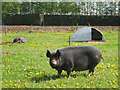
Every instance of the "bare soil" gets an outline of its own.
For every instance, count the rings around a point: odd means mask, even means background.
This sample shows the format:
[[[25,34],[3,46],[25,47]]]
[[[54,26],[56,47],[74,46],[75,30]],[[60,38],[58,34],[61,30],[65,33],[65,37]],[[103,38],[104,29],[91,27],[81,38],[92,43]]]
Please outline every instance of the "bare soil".
[[[85,26],[25,26],[22,25],[18,26],[4,26],[2,27],[2,31],[7,33],[8,32],[21,32],[36,31],[56,31],[60,32],[65,31],[75,31],[82,27],[87,27]],[[120,26],[89,26],[92,27],[96,28],[96,29],[101,31],[102,30],[107,30],[105,31],[112,30],[119,30],[120,28]]]
[[[96,44],[101,43],[105,43],[102,41],[90,41],[87,43],[94,43]]]

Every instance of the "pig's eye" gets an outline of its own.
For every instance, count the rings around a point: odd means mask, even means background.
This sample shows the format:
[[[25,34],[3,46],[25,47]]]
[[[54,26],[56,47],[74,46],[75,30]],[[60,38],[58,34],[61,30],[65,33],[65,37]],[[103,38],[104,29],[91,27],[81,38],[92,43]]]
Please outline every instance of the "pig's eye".
[[[59,58],[60,57],[56,57],[55,60],[58,60]]]

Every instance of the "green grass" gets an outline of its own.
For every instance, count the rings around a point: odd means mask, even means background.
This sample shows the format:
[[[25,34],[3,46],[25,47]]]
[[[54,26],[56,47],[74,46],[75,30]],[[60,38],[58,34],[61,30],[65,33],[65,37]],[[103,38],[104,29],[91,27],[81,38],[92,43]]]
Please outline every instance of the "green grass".
[[[20,36],[24,36],[27,40],[27,43],[23,44],[10,44],[2,45],[2,51],[10,53],[8,54],[2,54],[2,87],[5,88],[118,88],[118,31],[102,31],[107,42],[97,44],[93,43],[82,42],[82,43],[75,42],[71,42],[71,46],[75,46],[90,45],[94,46],[102,50],[103,58],[104,56],[105,61],[101,60],[100,62],[95,69],[95,75],[93,75],[89,77],[86,77],[83,75],[88,73],[88,71],[74,72],[71,73],[71,78],[67,78],[67,73],[63,70],[61,77],[57,79],[57,72],[56,70],[51,68],[49,64],[49,60],[46,56],[46,51],[47,49],[51,51],[60,48],[68,47],[68,38],[70,35],[71,37],[74,32],[35,32],[15,33],[9,33],[5,36],[3,32],[2,38],[2,42],[11,41],[16,37]]]

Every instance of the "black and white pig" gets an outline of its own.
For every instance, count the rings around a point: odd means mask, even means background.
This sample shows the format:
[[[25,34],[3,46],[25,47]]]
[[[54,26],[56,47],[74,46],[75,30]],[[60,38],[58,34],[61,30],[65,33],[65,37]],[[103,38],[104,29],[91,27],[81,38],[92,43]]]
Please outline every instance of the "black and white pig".
[[[101,50],[97,49],[96,47],[90,46],[78,46],[74,47],[70,47],[62,48],[56,50],[51,53],[48,49],[46,55],[49,59],[50,57],[50,63],[51,67],[57,70],[58,71],[58,75],[59,77],[62,71],[63,70],[67,71],[67,74],[69,78],[71,72],[74,71],[80,71],[89,70],[88,76],[90,76],[91,71],[93,75],[94,74],[94,70],[97,64],[100,62],[101,58],[103,59],[102,57]]]

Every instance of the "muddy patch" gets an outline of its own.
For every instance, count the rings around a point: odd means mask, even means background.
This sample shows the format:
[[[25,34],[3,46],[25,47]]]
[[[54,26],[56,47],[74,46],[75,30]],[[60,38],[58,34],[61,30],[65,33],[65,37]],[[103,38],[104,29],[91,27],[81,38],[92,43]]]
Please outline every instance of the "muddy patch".
[[[10,53],[6,52],[0,51],[0,54],[8,54]]]

